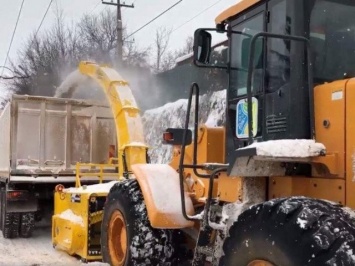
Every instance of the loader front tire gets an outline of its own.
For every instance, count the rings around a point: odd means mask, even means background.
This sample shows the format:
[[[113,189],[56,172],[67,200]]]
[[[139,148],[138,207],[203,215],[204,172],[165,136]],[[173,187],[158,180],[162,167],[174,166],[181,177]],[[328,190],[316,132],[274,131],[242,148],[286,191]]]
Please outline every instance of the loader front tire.
[[[104,215],[102,223],[101,238],[101,246],[103,261],[114,266],[143,265],[172,265],[174,249],[172,243],[172,235],[169,230],[153,229],[150,225],[144,200],[138,184],[136,180],[125,180],[114,185],[110,191],[104,209]]]
[[[309,266],[324,265],[339,265],[346,266],[355,265],[355,220],[352,214],[338,205],[325,201],[300,197],[294,197],[285,199],[278,199],[253,206],[241,214],[229,230],[229,237],[225,241],[223,248],[224,254],[220,261],[220,265],[227,266],[252,266],[256,265],[279,266],[296,266],[305,265]]]

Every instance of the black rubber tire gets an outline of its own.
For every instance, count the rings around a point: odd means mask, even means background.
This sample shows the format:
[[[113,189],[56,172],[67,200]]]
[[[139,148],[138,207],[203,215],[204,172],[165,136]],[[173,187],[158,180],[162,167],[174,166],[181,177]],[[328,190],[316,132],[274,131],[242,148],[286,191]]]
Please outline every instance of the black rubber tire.
[[[20,226],[21,214],[19,213],[10,213],[12,222],[11,227],[12,234],[11,237],[14,238],[18,238],[20,234]]]
[[[113,265],[109,252],[108,243],[109,239],[108,230],[109,221],[114,211],[119,210],[124,217],[126,225],[128,243],[126,247],[129,247],[124,266],[152,265],[156,266],[161,265],[167,266],[174,265],[174,248],[172,242],[172,231],[152,228],[149,222],[146,207],[139,186],[136,180],[125,180],[114,185],[111,189],[108,195],[107,201],[104,208],[104,214],[101,233],[101,248],[104,262]]]
[[[35,221],[35,214],[33,213],[22,213],[21,215],[20,232],[20,236],[24,238],[28,238],[31,237],[34,229]]]
[[[3,213],[2,209],[4,208],[4,200],[5,188],[1,188],[0,191],[0,229],[2,232],[3,217]]]
[[[1,223],[1,230],[4,238],[8,239],[11,238],[16,238],[19,236],[20,214],[18,213],[10,213],[6,212],[6,206],[5,202],[6,198],[5,189],[0,190],[1,203],[0,201],[1,207],[1,211],[0,216],[1,220],[0,225]]]
[[[12,230],[11,226],[12,222],[12,215],[8,213],[4,213],[4,208],[2,211],[2,233],[4,238],[7,239],[12,238]]]
[[[6,212],[3,208],[2,219],[2,231],[3,237],[7,239],[12,238],[17,238],[19,235],[20,213],[6,213]]]
[[[325,201],[300,197],[294,197],[285,199],[277,199],[253,206],[241,214],[238,219],[230,229],[229,236],[225,241],[223,248],[225,254],[220,261],[220,265],[227,266],[245,266],[254,260],[266,260],[277,266],[305,266],[336,265],[346,266],[355,265],[355,257],[352,252],[355,248],[355,220],[350,213],[338,205]]]

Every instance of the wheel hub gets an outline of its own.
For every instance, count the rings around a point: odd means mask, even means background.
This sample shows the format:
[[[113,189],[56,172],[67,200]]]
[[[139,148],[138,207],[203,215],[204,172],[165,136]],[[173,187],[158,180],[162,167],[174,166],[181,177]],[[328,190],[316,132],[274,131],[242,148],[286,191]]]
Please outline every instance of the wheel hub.
[[[112,215],[109,222],[109,229],[108,227],[109,237],[108,244],[109,252],[113,265],[121,266],[124,265],[127,254],[127,233],[125,220],[121,212],[117,210],[115,210]]]

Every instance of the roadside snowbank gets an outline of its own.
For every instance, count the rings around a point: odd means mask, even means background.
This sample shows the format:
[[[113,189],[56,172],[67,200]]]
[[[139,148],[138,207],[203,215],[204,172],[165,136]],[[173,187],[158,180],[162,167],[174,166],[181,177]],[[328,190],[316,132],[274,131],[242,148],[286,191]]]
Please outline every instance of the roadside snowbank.
[[[147,145],[151,148],[149,153],[152,163],[167,163],[171,160],[172,152],[172,146],[162,144],[162,135],[165,130],[170,127],[174,127],[183,128],[186,115],[187,99],[182,99],[172,103],[168,103],[161,107],[154,109],[148,110],[143,114],[142,119],[144,125]],[[226,104],[226,90],[218,91],[210,95],[204,95],[200,96],[199,123],[204,123],[209,127],[215,127],[223,125],[224,121],[224,116]],[[189,129],[193,129],[194,112],[191,112]],[[194,104],[191,109],[194,110]]]

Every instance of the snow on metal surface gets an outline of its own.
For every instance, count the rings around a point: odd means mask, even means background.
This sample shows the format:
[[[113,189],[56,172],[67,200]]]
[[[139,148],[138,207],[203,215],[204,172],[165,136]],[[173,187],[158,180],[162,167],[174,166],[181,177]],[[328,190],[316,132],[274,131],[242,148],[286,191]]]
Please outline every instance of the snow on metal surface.
[[[82,186],[78,188],[72,187],[74,188],[68,188],[63,190],[64,192],[71,193],[94,193],[92,192],[99,193],[108,193],[113,185],[117,183],[119,181],[111,181],[111,182],[99,184],[91,185],[85,186],[87,185]]]
[[[146,176],[146,180],[151,190],[151,195],[153,200],[156,207],[160,212],[168,214],[174,217],[177,224],[185,224],[186,221],[182,214],[181,198],[180,194],[180,190],[179,177],[177,173],[171,166],[164,164],[148,164],[144,165],[139,165],[139,168],[144,172]],[[186,211],[191,214],[193,212],[193,208],[191,199],[185,194],[185,199]]]
[[[190,218],[195,219],[202,220],[203,219],[204,211],[201,212],[195,215],[191,216],[189,216]]]
[[[228,47],[224,45],[220,45],[220,46],[215,47],[213,51],[214,51],[220,54],[226,49],[228,48]]]
[[[193,53],[190,53],[183,56],[179,57],[174,61],[177,63],[184,61],[187,59],[191,58],[193,55]]]
[[[274,140],[254,143],[244,148],[239,149],[256,148],[256,152],[258,156],[277,157],[290,157],[305,158],[309,157],[318,156],[324,152],[326,148],[323,144],[317,143],[313,140],[301,139],[297,139],[293,140]]]
[[[78,216],[79,215],[74,214],[72,210],[68,209],[60,214],[59,215],[60,218],[71,221],[72,222],[78,224],[82,226],[84,226],[84,223],[82,217]]]
[[[225,239],[229,236],[228,233],[231,227],[238,219],[241,213],[252,206],[256,204],[264,201],[265,195],[264,196],[265,191],[264,182],[259,178],[243,178],[243,187],[242,189],[243,193],[242,197],[244,201],[238,201],[224,205],[222,211],[222,218],[220,224],[213,224],[215,229],[221,230],[221,233],[217,235],[215,252],[214,255],[217,259],[224,255],[223,248],[223,244]],[[259,210],[257,208],[257,213]]]

